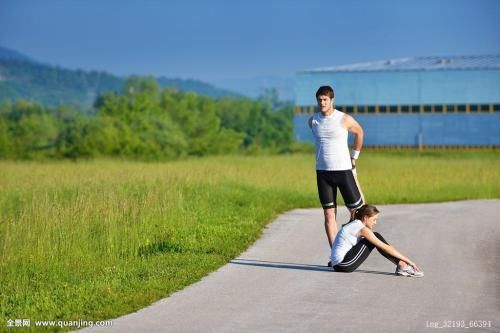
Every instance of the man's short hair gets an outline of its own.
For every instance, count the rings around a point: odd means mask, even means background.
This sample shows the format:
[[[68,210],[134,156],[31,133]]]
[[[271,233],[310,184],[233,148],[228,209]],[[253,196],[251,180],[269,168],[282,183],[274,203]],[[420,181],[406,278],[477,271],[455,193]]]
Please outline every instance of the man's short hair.
[[[334,91],[332,87],[330,86],[320,86],[316,93],[316,98],[317,98],[322,95],[325,95],[332,99],[334,98]]]

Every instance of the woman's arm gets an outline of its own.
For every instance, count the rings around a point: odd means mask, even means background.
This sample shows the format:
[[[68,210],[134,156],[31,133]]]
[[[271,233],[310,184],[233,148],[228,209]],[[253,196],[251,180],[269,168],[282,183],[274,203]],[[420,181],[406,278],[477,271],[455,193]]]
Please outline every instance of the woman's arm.
[[[401,260],[418,270],[419,270],[415,263],[414,263],[408,258],[401,253],[393,246],[386,244],[376,237],[372,230],[368,227],[364,227],[360,230],[359,234],[365,238],[371,243],[375,245],[378,249],[396,258]]]

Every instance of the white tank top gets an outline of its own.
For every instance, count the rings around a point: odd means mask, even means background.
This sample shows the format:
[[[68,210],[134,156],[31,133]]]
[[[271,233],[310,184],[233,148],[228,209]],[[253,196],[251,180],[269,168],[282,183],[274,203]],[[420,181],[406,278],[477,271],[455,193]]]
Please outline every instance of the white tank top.
[[[352,247],[358,243],[360,237],[357,236],[357,234],[365,225],[359,220],[355,220],[343,226],[337,234],[331,249],[331,254],[330,258],[333,266],[338,264],[342,262],[344,258],[347,253]]]
[[[348,131],[343,125],[343,117],[345,113],[335,109],[331,115],[325,116],[320,112],[314,114],[312,121],[312,131],[315,143],[316,151],[316,170],[348,170],[352,169],[348,145]]]

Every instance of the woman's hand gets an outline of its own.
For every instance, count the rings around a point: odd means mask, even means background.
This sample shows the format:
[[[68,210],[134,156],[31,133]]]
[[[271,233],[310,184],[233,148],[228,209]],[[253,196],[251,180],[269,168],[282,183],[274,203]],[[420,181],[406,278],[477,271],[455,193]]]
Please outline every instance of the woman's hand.
[[[411,266],[415,271],[419,272],[420,270],[416,264],[411,261],[408,261],[407,264]]]

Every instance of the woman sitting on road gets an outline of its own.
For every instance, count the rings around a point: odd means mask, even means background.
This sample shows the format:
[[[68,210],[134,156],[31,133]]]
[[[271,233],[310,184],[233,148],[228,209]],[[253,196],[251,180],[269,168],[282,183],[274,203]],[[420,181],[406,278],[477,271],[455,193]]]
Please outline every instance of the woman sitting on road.
[[[335,271],[344,272],[352,272],[358,268],[366,259],[372,251],[374,247],[385,257],[392,262],[397,265],[396,272],[397,275],[416,277],[421,277],[425,275],[412,261],[386,242],[384,238],[377,232],[372,231],[374,226],[377,222],[379,211],[374,205],[364,205],[355,211],[354,220],[344,225],[337,234],[331,250],[331,264]]]

